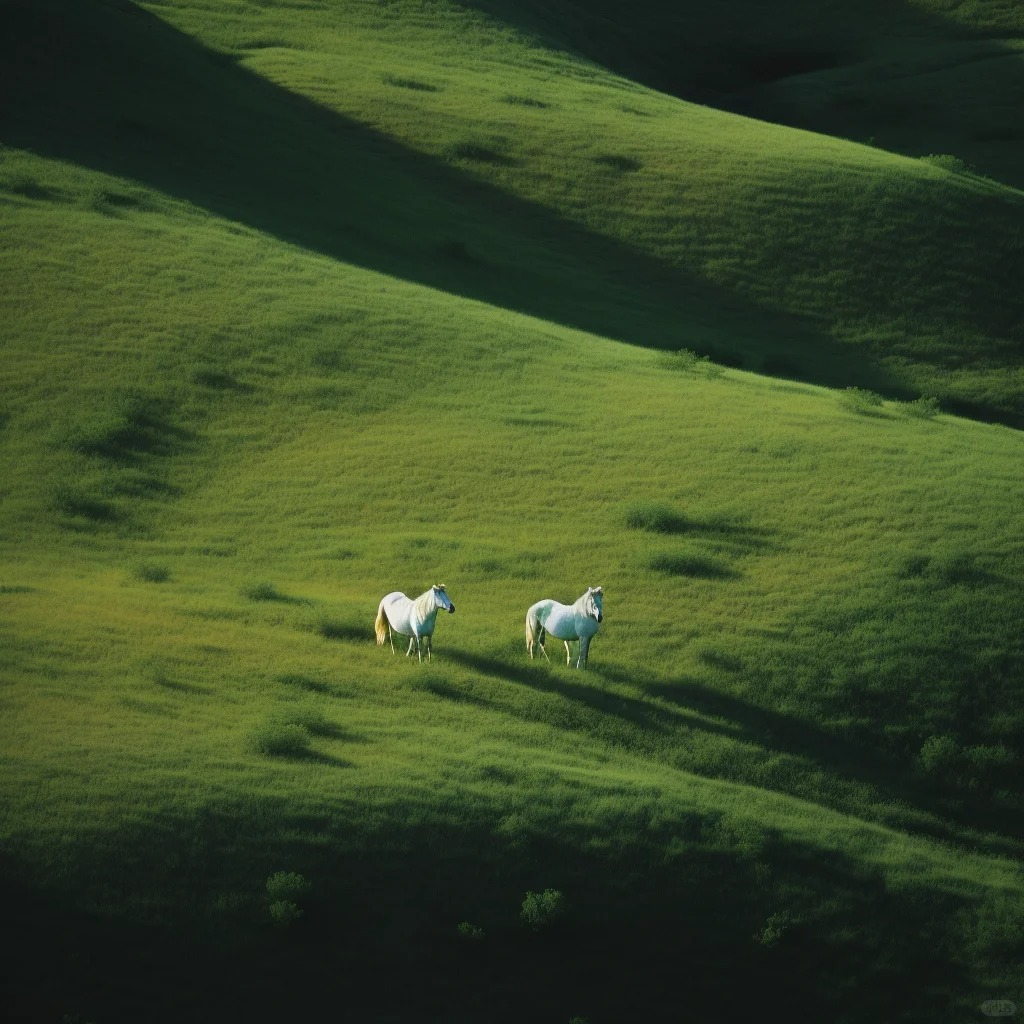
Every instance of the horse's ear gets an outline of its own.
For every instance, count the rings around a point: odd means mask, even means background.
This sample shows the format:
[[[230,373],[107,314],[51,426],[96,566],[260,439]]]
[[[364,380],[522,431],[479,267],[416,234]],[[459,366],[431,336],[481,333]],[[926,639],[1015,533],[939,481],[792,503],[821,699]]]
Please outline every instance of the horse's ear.
[[[598,594],[602,594],[603,592],[602,588],[603,587],[599,586],[595,588],[593,588],[593,593]]]

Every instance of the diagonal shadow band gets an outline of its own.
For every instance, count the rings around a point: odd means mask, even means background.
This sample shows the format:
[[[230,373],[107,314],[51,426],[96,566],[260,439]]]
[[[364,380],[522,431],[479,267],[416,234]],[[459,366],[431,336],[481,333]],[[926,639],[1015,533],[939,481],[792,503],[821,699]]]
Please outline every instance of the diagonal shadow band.
[[[266,80],[125,0],[13,0],[3,9],[0,41],[0,129],[4,143],[136,181],[310,250],[410,281],[627,342],[657,348],[690,344],[747,348],[748,353],[799,351],[800,373],[826,384],[864,383],[899,393],[900,381],[796,317],[771,312],[672,265],[569,222],[543,206],[521,199]]]

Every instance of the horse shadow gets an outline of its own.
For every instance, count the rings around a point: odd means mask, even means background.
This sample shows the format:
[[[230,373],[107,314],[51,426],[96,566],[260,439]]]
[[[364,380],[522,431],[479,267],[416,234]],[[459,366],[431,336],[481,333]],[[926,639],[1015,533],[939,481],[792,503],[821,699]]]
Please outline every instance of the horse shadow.
[[[457,649],[447,651],[450,657],[468,669],[502,681],[525,686],[540,692],[566,698],[601,716],[609,716],[629,725],[642,728],[653,734],[666,735],[682,727],[693,727],[735,739],[740,737],[739,730],[728,725],[708,721],[684,708],[666,708],[645,700],[609,692],[591,684],[576,682],[565,676],[579,671],[566,667],[564,676],[546,663],[517,665],[494,656]],[[529,714],[530,720],[546,720],[543,715]],[[588,669],[588,675],[600,677],[603,673]],[[522,716],[525,712],[518,708],[513,710]]]

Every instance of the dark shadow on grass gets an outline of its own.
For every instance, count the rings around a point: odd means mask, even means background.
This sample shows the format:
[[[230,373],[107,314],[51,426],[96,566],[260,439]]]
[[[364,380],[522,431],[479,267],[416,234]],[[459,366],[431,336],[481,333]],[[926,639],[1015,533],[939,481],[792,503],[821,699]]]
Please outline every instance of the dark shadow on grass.
[[[164,689],[183,694],[198,695],[209,695],[211,692],[210,688],[183,682],[171,678],[166,675],[161,673],[154,676],[153,679],[154,684]]]
[[[333,697],[348,697],[352,695],[340,691],[328,683],[300,674],[288,673],[275,677],[278,683],[310,693]]]
[[[700,554],[663,552],[652,556],[650,560],[650,568],[665,575],[714,580],[723,580],[739,578],[740,573],[717,560]]]
[[[0,93],[9,97],[2,124],[6,144],[141,182],[224,217],[332,257],[453,293],[653,349],[679,347],[679,308],[687,308],[686,342],[702,348],[724,343],[753,352],[799,346],[806,377],[828,385],[860,383],[902,395],[901,382],[880,364],[867,365],[862,354],[828,339],[809,321],[764,309],[702,278],[565,220],[540,204],[519,199],[444,161],[406,148],[388,137],[265,80],[132,4],[79,0],[15,0],[5,8],[6,31],[0,34]],[[162,423],[142,423],[142,436],[111,442],[114,458],[141,445],[171,441]],[[491,143],[468,140],[454,156],[469,162],[510,162]],[[437,246],[454,237],[480,259],[436,259]]]
[[[241,589],[242,596],[251,601],[276,603],[294,605],[300,605],[309,603],[307,599],[289,595],[279,590],[275,584],[265,581],[247,585]]]
[[[608,1021],[759,1020],[792,1016],[863,1023],[942,1020],[971,987],[984,954],[963,947],[956,930],[976,906],[970,894],[934,880],[893,887],[879,870],[846,854],[756,828],[748,839],[735,834],[719,809],[683,814],[673,807],[652,818],[643,804],[622,800],[596,823],[542,812],[514,841],[494,827],[503,809],[467,792],[461,809],[424,791],[396,801],[316,814],[283,796],[212,797],[194,812],[155,811],[143,826],[135,823],[67,845],[59,887],[41,884],[39,862],[14,849],[0,854],[0,889],[8,925],[19,938],[9,952],[0,987],[12,1020],[57,1020],[68,1006],[88,1008],[90,1019],[152,1022],[314,1020],[344,992],[346,1013],[352,1020],[443,1020],[455,1024],[567,1021],[578,1009],[597,1006]],[[312,882],[303,919],[284,933],[270,927],[265,879],[283,868],[300,872]],[[534,933],[516,921],[523,894],[542,883],[566,893],[567,911],[555,930]],[[485,942],[469,950],[455,930],[460,913],[485,926]],[[784,911],[783,926],[770,947],[756,941],[768,920]],[[143,913],[135,893],[163,912],[157,922]],[[680,1018],[680,964],[686,965],[685,1018]],[[175,965],[175,984],[167,991],[167,964]],[[1020,899],[1007,893],[1008,908],[1017,911]]]
[[[584,731],[600,731],[603,739],[632,749],[637,739],[635,733],[620,737],[600,729],[602,717],[638,728],[656,736],[664,736],[678,729],[693,728],[737,739],[738,730],[687,713],[685,709],[675,710],[658,706],[648,701],[602,690],[596,683],[602,673],[588,669],[584,672],[566,665],[559,658],[564,649],[559,641],[556,650],[553,646],[551,663],[538,662],[516,665],[496,657],[455,649],[449,652],[452,659],[468,668],[500,680],[526,686],[540,692],[566,698],[588,714],[570,719],[558,714],[547,717],[541,712],[525,712],[522,708],[505,706],[504,710],[538,721],[543,721],[560,727]],[[585,681],[589,675],[593,681]]]
[[[817,726],[802,718],[777,712],[708,685],[705,681],[687,676],[671,680],[643,683],[630,673],[605,664],[595,672],[620,685],[641,688],[647,695],[680,709],[729,723],[714,731],[764,748],[807,760],[834,777],[870,785],[881,797],[916,807],[935,816],[931,821],[901,826],[945,841],[965,842],[964,833],[953,824],[964,824],[990,832],[980,848],[989,850],[997,848],[1009,855],[1020,854],[1016,842],[1008,838],[1016,834],[1005,813],[980,807],[950,806],[949,794],[938,793],[928,782],[916,778],[903,759],[887,754],[877,746]],[[720,652],[711,652],[700,660],[732,675],[743,670],[743,665]],[[844,797],[833,798],[816,794],[813,798],[837,810],[849,809]],[[802,790],[784,784],[780,790],[803,796]],[[696,720],[699,728],[707,728],[704,719]]]

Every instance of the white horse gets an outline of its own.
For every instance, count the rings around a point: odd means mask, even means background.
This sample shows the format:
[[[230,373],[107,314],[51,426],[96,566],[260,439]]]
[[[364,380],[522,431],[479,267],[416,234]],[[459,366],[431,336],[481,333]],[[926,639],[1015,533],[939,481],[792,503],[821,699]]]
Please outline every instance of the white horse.
[[[546,632],[565,642],[567,665],[572,665],[571,649],[568,641],[579,640],[579,648],[576,666],[579,670],[586,667],[590,643],[603,619],[603,595],[601,587],[589,588],[571,607],[549,599],[541,600],[530,607],[526,619],[526,639],[527,649],[532,660],[535,646],[539,646],[543,655],[547,658],[544,643]]]
[[[377,644],[382,645],[390,639],[393,653],[395,653],[392,631],[411,638],[406,657],[410,655],[415,644],[419,661],[422,662],[422,641],[425,640],[426,653],[429,662],[431,651],[431,640],[438,611],[444,609],[451,613],[455,613],[455,607],[448,597],[444,585],[435,585],[414,600],[399,592],[393,592],[385,596],[379,604],[375,625]]]

